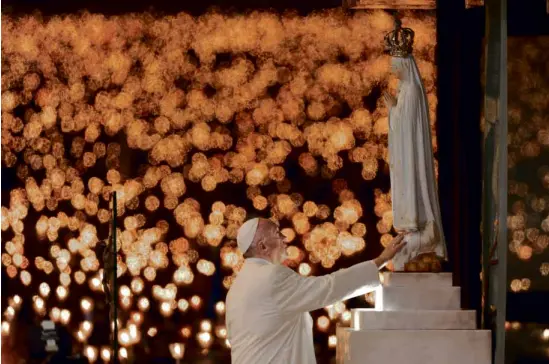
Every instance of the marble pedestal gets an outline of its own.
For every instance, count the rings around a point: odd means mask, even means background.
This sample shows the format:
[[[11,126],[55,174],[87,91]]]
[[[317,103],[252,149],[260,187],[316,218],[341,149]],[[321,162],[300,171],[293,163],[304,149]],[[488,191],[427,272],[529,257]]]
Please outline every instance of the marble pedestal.
[[[375,309],[356,309],[352,311],[351,328],[337,328],[337,346],[336,363],[341,364],[442,364],[491,364],[491,338],[489,330],[476,330],[476,318],[475,311],[460,310],[460,288],[452,286],[452,277],[450,273],[382,273],[382,285],[375,293]]]

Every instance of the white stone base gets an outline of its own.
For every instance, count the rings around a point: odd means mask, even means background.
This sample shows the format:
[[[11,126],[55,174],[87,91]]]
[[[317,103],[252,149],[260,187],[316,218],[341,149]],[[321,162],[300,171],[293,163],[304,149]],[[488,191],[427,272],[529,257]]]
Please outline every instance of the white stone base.
[[[427,287],[452,286],[452,273],[439,273],[435,274],[431,273],[412,273],[386,272],[380,274],[382,283],[385,287],[392,286],[408,286],[406,287],[416,286]]]
[[[486,330],[356,330],[349,328],[338,328],[337,333],[338,340],[336,360],[336,364],[491,364],[491,339],[490,332]]]
[[[390,311],[405,310],[460,310],[460,287],[444,286],[425,287],[417,286],[382,286],[375,291],[375,308],[378,310]]]
[[[399,311],[380,311],[373,309],[354,309],[352,312],[352,327],[357,330],[462,330],[472,330],[476,329],[476,312],[472,310],[453,310],[449,311],[443,310]]]
[[[375,291],[375,309],[356,309],[352,311],[351,328],[337,328],[337,349],[336,360],[337,364],[491,364],[491,331],[476,330],[476,316],[474,311],[460,311],[460,287],[452,287],[452,275],[448,273],[382,273],[381,278],[383,285]]]

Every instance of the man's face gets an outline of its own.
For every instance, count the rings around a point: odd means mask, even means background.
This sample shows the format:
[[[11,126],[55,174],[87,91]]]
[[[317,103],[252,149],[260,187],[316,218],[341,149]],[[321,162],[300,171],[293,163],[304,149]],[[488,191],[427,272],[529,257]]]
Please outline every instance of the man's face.
[[[281,233],[279,228],[273,221],[268,221],[267,224],[269,224],[266,230],[265,238],[266,244],[270,252],[269,256],[270,255],[273,263],[280,264],[284,262],[287,258],[287,247],[286,240],[285,236]]]

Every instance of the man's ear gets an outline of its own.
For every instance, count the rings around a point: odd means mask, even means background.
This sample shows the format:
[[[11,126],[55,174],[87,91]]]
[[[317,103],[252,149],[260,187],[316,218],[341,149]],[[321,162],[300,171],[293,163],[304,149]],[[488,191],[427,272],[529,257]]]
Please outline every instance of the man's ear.
[[[259,250],[264,252],[264,251],[268,250],[266,245],[265,243],[265,239],[260,239],[257,243],[257,247]]]

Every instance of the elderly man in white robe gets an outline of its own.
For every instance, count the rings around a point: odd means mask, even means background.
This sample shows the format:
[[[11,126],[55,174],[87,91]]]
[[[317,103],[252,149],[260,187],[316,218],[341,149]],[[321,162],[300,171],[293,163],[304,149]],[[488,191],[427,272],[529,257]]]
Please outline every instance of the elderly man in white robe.
[[[282,264],[286,258],[286,245],[284,237],[275,223],[267,219],[254,218],[244,223],[239,230],[237,238],[238,247],[246,259],[244,264],[230,288],[226,302],[226,320],[233,364],[312,364],[316,363],[313,341],[313,320],[308,312],[328,306],[339,301],[362,295],[375,289],[380,283],[378,270],[384,266],[404,245],[402,234],[397,236],[377,258],[323,276],[313,277],[303,277]]]

